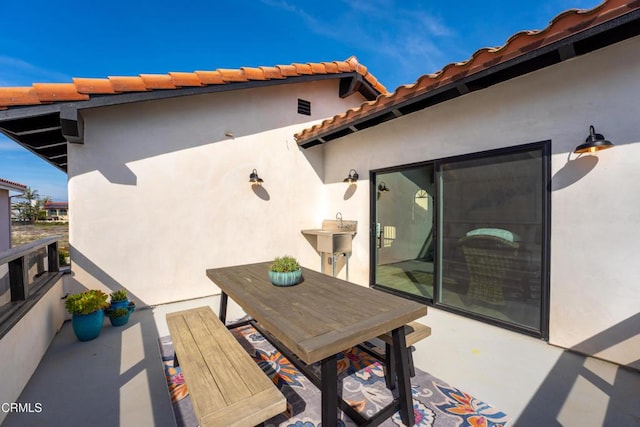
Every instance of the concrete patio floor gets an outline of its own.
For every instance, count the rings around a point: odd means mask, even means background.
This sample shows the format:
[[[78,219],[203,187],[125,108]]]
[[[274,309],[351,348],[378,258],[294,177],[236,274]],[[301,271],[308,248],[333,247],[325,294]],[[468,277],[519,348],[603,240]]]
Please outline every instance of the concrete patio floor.
[[[420,320],[432,327],[432,336],[416,345],[414,360],[417,367],[508,413],[514,420],[508,425],[525,426],[640,426],[640,373],[550,346],[542,341],[487,325],[481,325],[471,333],[462,328],[457,316],[430,308],[429,315]],[[217,313],[219,296],[205,298],[169,304],[136,311],[127,326],[115,328],[106,323],[98,339],[82,343],[75,338],[70,323],[66,322],[51,344],[44,358],[18,400],[23,403],[41,404],[42,412],[8,414],[2,427],[67,425],[72,426],[174,426],[175,422],[158,350],[157,337],[169,335],[164,318],[166,313],[209,304]],[[242,317],[242,311],[230,300],[228,319]]]

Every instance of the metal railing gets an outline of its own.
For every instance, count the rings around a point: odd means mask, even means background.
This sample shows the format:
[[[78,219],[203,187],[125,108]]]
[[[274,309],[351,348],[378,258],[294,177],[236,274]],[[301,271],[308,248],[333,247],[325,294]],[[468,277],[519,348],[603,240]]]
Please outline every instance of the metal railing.
[[[37,289],[39,284],[43,283],[51,274],[55,274],[59,272],[58,241],[62,236],[53,236],[25,244],[5,251],[0,253],[0,268],[6,272],[7,270],[4,265],[8,265],[9,288],[12,302],[22,301],[27,300],[32,293]],[[1,271],[0,273],[0,283],[4,280]]]

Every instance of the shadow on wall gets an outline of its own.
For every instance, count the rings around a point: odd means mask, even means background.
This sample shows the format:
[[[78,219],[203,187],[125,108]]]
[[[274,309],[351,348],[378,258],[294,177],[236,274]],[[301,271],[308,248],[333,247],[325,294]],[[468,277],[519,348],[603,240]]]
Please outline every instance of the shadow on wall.
[[[262,185],[258,184],[252,184],[252,189],[255,194],[261,199],[265,201],[269,201],[270,200],[270,196],[268,192]]]
[[[639,313],[578,344],[562,354],[518,419],[515,425],[532,426],[562,426],[558,419],[573,389],[586,381],[589,387],[597,387],[608,400],[602,426],[637,426],[640,419],[640,407],[638,403],[638,390],[640,390],[640,359],[631,362],[625,367],[618,367],[615,379],[604,378],[584,364],[588,358],[578,353],[596,354],[640,335],[640,313]],[[583,401],[578,404],[585,408],[596,402]],[[593,425],[600,424],[595,419]]]
[[[108,293],[121,289],[126,289],[129,300],[135,302],[138,308],[142,308],[147,307],[147,304],[136,295],[132,293],[106,272],[92,261],[85,256],[82,252],[78,250],[72,245],[70,245],[70,251],[72,263],[72,285],[73,289],[65,289],[65,291],[73,293],[82,291],[86,286],[75,279],[75,275],[73,271],[73,265],[76,265],[80,268],[88,273],[108,289]]]
[[[551,190],[554,191],[560,190],[570,186],[577,182],[584,177],[594,169],[598,162],[598,157],[590,155],[585,156],[581,155],[572,161],[570,158],[572,153],[569,153],[567,163],[552,177],[551,184]]]

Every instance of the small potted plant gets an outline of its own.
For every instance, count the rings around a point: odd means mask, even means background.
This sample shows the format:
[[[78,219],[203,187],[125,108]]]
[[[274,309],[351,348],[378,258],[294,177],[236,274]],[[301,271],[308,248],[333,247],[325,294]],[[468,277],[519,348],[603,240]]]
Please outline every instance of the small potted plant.
[[[302,277],[302,271],[297,260],[293,257],[285,255],[285,256],[275,258],[273,262],[270,264],[268,273],[270,281],[277,286],[292,286],[299,283]]]
[[[110,294],[110,308],[112,309],[123,308],[127,308],[129,304],[127,292],[124,288],[119,290],[115,291]]]
[[[108,305],[107,301],[108,295],[100,290],[87,290],[87,291],[67,296],[65,302],[65,308],[72,316],[72,326],[75,334],[80,341],[88,341],[96,338],[100,333],[103,324],[104,314],[104,308]]]
[[[122,326],[128,323],[130,315],[135,309],[135,304],[132,300],[127,306],[123,307],[114,307],[112,304],[105,309],[105,313],[109,318],[112,326]]]

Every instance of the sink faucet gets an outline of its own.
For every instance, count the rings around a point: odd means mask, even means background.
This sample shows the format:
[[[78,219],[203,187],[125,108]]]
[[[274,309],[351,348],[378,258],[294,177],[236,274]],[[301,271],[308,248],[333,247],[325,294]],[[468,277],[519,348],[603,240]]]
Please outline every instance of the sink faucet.
[[[344,226],[341,212],[337,212],[336,217],[336,219],[340,221],[339,228],[344,228]]]

